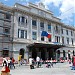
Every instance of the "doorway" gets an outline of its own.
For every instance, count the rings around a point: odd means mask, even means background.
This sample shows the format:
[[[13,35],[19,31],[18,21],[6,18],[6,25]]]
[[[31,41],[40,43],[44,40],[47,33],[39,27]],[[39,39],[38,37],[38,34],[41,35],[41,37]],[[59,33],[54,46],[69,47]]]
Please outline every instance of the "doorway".
[[[24,58],[24,51],[25,51],[22,47],[19,52],[19,55],[22,55],[22,58]]]

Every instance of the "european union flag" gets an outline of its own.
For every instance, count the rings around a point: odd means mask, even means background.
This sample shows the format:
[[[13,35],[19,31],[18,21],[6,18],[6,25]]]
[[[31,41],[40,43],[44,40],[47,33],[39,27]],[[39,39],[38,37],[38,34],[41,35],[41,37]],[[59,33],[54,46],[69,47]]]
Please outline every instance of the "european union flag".
[[[46,31],[42,31],[41,36],[48,36],[48,33]]]

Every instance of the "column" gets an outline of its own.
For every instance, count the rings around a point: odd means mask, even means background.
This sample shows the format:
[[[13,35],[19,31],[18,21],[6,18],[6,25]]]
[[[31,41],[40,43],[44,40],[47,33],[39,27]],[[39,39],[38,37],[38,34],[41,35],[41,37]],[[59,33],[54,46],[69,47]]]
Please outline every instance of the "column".
[[[28,20],[27,29],[28,27],[27,34],[27,38],[31,40],[32,38],[32,17],[30,16],[28,16]]]
[[[18,13],[16,13],[18,12],[14,13],[14,24],[15,22],[14,27],[14,32],[13,35],[14,33],[14,38],[17,38],[18,36]]]
[[[55,42],[55,34],[54,25],[55,24],[51,23],[51,29],[52,37],[51,35],[52,41],[53,42]]]
[[[48,28],[47,27],[48,25],[46,21],[44,23],[44,31],[47,31],[48,33]],[[48,41],[48,39],[49,38],[45,37],[45,41]]]
[[[37,40],[41,40],[41,36],[40,27],[40,19],[37,19]]]

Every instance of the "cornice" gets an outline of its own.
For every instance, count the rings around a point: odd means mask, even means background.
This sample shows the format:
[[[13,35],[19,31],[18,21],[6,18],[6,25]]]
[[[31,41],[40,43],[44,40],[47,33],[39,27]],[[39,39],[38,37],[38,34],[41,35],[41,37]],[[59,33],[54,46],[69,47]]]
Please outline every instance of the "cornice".
[[[50,11],[46,9],[46,10],[40,8],[36,5],[32,3],[28,3],[32,5],[29,5],[29,6],[37,9],[43,11],[52,15],[53,15],[53,12]],[[33,5],[34,5],[34,6],[33,7]]]
[[[7,11],[7,10],[11,11],[12,9],[12,7],[7,6],[3,4],[1,6],[0,4],[0,9],[3,10]]]

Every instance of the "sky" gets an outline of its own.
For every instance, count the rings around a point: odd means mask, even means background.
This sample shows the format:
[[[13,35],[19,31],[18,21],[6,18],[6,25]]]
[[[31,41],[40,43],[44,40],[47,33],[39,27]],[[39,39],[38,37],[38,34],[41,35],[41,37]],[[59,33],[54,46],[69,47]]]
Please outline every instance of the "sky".
[[[31,2],[35,4],[40,3],[38,2],[42,2],[45,6],[45,8],[53,12],[54,16],[55,16],[61,19],[61,21],[67,25],[75,26],[75,3],[74,5],[75,1],[75,0],[0,0],[0,2],[4,3],[5,5],[12,6],[17,2],[18,3],[25,5],[29,2]]]

